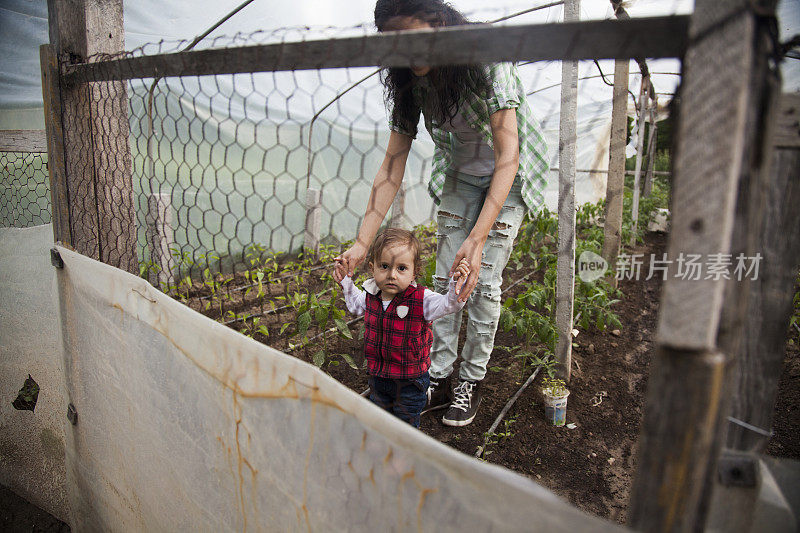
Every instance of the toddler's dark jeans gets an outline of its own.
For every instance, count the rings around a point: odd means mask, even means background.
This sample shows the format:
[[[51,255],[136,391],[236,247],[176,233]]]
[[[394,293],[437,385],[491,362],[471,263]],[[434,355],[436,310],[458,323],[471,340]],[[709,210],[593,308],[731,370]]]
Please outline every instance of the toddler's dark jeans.
[[[420,415],[427,402],[427,392],[430,380],[428,372],[425,372],[421,377],[406,379],[395,379],[373,376],[369,376],[370,400],[377,405],[417,428],[420,426]]]

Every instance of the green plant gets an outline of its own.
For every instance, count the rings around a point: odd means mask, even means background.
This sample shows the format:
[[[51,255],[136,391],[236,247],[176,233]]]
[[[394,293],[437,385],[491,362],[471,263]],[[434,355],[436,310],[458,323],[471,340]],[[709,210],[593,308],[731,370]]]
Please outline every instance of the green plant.
[[[422,274],[422,284],[426,287],[433,287],[433,281],[436,270],[436,255],[431,255],[425,263]]]
[[[653,213],[657,208],[667,208],[669,204],[669,185],[660,177],[655,177],[652,182],[652,190],[649,196],[640,195],[638,213],[638,219],[636,231],[636,242],[642,243]],[[632,214],[634,177],[626,177],[623,201],[623,221],[621,237],[623,243],[629,243],[633,232],[633,219]]]
[[[564,396],[568,391],[566,384],[562,379],[547,376],[542,378],[542,387],[541,389],[544,394],[553,397]]]
[[[497,432],[497,436],[502,440],[506,440],[512,438],[515,434],[511,431],[511,427],[516,421],[517,418],[516,415],[503,420],[503,430]]]
[[[329,324],[333,324],[329,331],[337,332],[339,336],[353,340],[353,334],[344,318],[346,313],[336,306],[336,297],[320,298],[315,294],[306,294],[303,302],[297,306],[297,318],[295,335],[300,335],[304,342],[308,342],[307,334],[311,326],[315,321],[319,329],[325,332]],[[321,338],[322,347],[312,357],[312,363],[321,368],[327,363],[334,366],[338,365],[338,361],[332,360],[327,351],[327,336],[323,334]],[[357,369],[357,365],[349,354],[336,354],[344,360],[352,368]]]
[[[505,331],[515,330],[517,336],[529,344],[537,341],[543,344],[549,352],[555,352],[555,347],[558,337],[554,317],[555,285],[555,265],[551,265],[545,274],[544,283],[533,281],[527,284],[524,291],[516,297],[509,297],[502,304],[499,326]]]
[[[513,247],[509,262],[516,271],[522,267],[526,258],[534,261],[534,270],[547,267],[556,260],[556,256],[550,252],[548,245],[557,242],[557,230],[558,224],[557,217],[544,207],[539,213],[525,217],[518,233],[518,238]]]
[[[261,324],[261,317],[252,317],[243,313],[239,314],[229,310],[225,316],[240,323],[241,323],[240,332],[252,339],[257,332],[269,338],[269,331],[265,324]]]
[[[583,230],[592,227],[598,227],[596,223],[604,216],[604,199],[595,203],[585,203],[578,207],[576,214],[576,230]]]
[[[619,302],[622,295],[621,290],[612,288],[610,284],[602,279],[587,283],[577,277],[574,295],[574,315],[579,318],[576,324],[579,328],[586,330],[593,326],[599,331],[603,331],[609,326],[616,328],[622,328],[618,315],[611,310],[611,306]]]
[[[139,261],[139,277],[146,279],[148,279],[150,274],[157,274],[161,272],[161,267],[157,264],[151,260],[152,261]]]

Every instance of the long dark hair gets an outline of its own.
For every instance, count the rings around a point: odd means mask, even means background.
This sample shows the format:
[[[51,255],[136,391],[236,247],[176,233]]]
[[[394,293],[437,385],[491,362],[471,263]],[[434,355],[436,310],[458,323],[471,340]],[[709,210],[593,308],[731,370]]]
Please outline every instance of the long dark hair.
[[[433,96],[425,102],[426,107],[434,123],[441,124],[457,115],[459,105],[468,91],[483,95],[488,89],[488,81],[482,68],[478,65],[447,66],[432,68],[428,75]],[[394,29],[393,24],[397,17],[410,17],[437,27],[472,24],[457,10],[442,0],[378,0],[375,7],[374,17],[377,28],[380,32]],[[416,123],[412,124],[415,106],[412,91],[416,77],[409,67],[392,67],[385,70],[382,76],[382,81],[386,89],[386,99],[393,103],[392,121],[416,135]]]

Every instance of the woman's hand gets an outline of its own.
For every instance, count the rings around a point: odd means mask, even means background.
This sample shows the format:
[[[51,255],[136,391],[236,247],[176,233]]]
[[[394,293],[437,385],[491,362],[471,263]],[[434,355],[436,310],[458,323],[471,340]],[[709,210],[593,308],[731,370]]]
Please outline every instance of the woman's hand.
[[[357,240],[351,247],[339,256],[335,258],[336,265],[334,273],[334,279],[341,282],[341,279],[337,279],[338,275],[342,278],[347,275],[353,277],[356,267],[365,260],[367,252],[367,248]]]
[[[470,272],[461,286],[458,300],[465,303],[472,291],[476,287],[481,266],[482,253],[486,238],[480,239],[473,237],[471,234],[464,242],[459,249],[450,270],[451,277],[458,271],[464,260]]]

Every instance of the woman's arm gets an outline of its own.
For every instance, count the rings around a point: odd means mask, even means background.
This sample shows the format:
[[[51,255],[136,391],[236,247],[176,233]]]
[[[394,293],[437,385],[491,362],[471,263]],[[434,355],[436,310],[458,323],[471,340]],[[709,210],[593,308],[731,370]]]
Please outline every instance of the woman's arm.
[[[352,277],[355,269],[364,259],[370,244],[374,238],[401,184],[404,175],[405,167],[412,143],[413,138],[392,130],[384,159],[375,177],[363,221],[354,244],[336,260],[344,265],[348,274]]]
[[[517,127],[516,108],[500,109],[489,117],[493,136],[495,168],[490,186],[484,204],[477,220],[470,234],[460,248],[451,267],[451,274],[456,268],[464,257],[469,263],[470,273],[459,295],[459,300],[464,303],[477,284],[481,263],[481,258],[483,247],[512,186],[519,167],[519,137]]]

